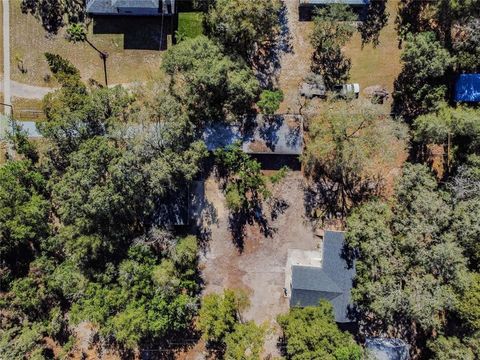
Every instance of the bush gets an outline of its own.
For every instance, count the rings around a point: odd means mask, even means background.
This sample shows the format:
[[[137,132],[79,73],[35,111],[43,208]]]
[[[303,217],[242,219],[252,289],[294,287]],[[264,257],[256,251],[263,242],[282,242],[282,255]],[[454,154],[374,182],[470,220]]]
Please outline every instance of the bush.
[[[257,104],[263,114],[270,115],[274,114],[279,108],[280,104],[283,100],[283,92],[280,90],[270,91],[272,90],[265,90],[260,94],[260,99]]]

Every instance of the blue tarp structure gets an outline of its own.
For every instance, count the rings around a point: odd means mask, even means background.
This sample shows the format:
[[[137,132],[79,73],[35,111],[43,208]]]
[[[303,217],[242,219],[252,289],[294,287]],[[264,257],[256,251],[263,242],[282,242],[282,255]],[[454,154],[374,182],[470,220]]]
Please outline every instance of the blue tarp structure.
[[[458,79],[456,83],[455,90],[455,102],[480,102],[480,74],[461,74]]]

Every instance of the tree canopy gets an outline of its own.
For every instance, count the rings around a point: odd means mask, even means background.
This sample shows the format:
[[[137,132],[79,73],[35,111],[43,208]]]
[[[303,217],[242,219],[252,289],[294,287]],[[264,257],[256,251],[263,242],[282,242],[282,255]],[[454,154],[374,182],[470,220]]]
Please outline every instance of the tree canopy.
[[[435,32],[424,32],[414,35],[408,33],[406,43],[403,51],[401,57],[403,64],[402,70],[394,84],[394,112],[410,120],[419,115],[424,114],[438,108],[439,104],[445,100],[447,88],[444,77],[448,69],[452,64],[452,57],[436,38]]]
[[[448,193],[438,189],[436,181],[425,166],[407,164],[396,187],[396,193],[391,205],[377,201],[370,202],[354,210],[347,221],[348,230],[346,238],[356,260],[356,277],[352,297],[360,312],[360,316],[366,316],[370,320],[362,323],[368,331],[386,331],[389,326],[400,336],[407,336],[412,344],[423,341],[425,336],[445,331],[449,327],[448,320],[459,309],[456,305],[465,292],[472,294],[471,282],[463,249],[452,231],[452,208]],[[476,303],[471,294],[463,305],[471,311],[470,303]],[[469,314],[473,320],[476,316],[474,312]]]
[[[166,53],[161,66],[171,78],[171,89],[174,96],[178,98],[181,103],[185,105],[191,118],[199,125],[209,121],[234,119],[238,115],[242,115],[250,110],[259,93],[259,84],[252,71],[243,60],[225,55],[217,44],[205,36],[199,36],[192,39],[188,39],[169,49]]]
[[[312,71],[323,76],[326,86],[331,89],[335,85],[343,83],[348,80],[351,63],[350,59],[346,58],[343,54],[341,49],[351,37],[355,31],[355,27],[352,22],[356,20],[355,15],[346,4],[335,3],[315,10],[313,21],[314,25],[310,40],[314,50],[312,58]]]
[[[50,234],[50,227],[48,223],[50,212],[50,205],[46,198],[46,180],[40,172],[27,160],[11,161],[0,167],[0,257],[1,261],[0,280],[2,290],[8,287],[9,281],[13,276],[24,274],[28,267],[28,263],[32,258],[34,252],[39,250],[41,243]]]
[[[272,46],[279,32],[280,23],[279,19],[281,2],[277,0],[251,1],[239,0],[217,0],[210,8],[205,17],[205,21],[207,33],[210,37],[225,47],[228,51],[240,54],[245,60],[250,61],[263,49]]]
[[[310,139],[307,143],[302,159],[307,173],[311,176],[313,180],[322,182],[323,189],[331,189],[331,194],[326,194],[333,209],[345,212],[355,202],[362,199],[365,195],[378,194],[384,184],[386,174],[394,169],[399,158],[405,150],[406,129],[402,124],[383,114],[379,108],[373,105],[362,104],[356,103],[332,103],[332,108],[317,116],[310,121],[309,128]]]
[[[321,301],[318,306],[301,308],[291,308],[289,313],[279,316],[277,320],[283,331],[286,342],[286,358],[290,360],[314,359],[337,360],[359,360],[363,358],[361,347],[357,345],[349,333],[341,331],[335,322],[334,318],[332,305],[326,301]]]
[[[133,351],[153,341],[166,341],[171,337],[184,336],[190,330],[197,311],[199,280],[197,268],[197,241],[195,237],[177,234],[162,215],[161,208],[170,206],[179,200],[172,195],[186,189],[200,169],[206,154],[205,144],[194,137],[194,126],[181,103],[159,86],[146,86],[138,91],[127,92],[119,87],[111,88],[89,87],[82,83],[78,72],[66,59],[48,53],[47,60],[61,86],[43,100],[46,119],[40,127],[46,149],[39,158],[32,156],[21,134],[13,138],[23,160],[10,160],[0,167],[0,233],[2,296],[0,300],[0,311],[6,315],[0,331],[0,349],[12,359],[51,357],[52,348],[68,355],[75,341],[76,328],[80,322],[89,322],[95,335],[94,343],[101,342],[107,347]]]

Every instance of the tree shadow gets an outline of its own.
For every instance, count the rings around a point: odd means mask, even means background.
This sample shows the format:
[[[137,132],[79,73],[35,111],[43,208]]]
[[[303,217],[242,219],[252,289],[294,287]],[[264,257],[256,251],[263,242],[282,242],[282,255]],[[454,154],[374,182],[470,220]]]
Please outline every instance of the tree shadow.
[[[312,62],[311,69],[313,73],[320,74],[322,75],[327,89],[331,89],[336,85],[344,82],[348,79],[351,67],[351,59],[346,57],[343,53],[340,46],[336,45],[327,49],[322,49],[320,52],[316,51],[312,54]]]
[[[197,331],[193,326],[182,332],[174,332],[170,334],[165,338],[160,339],[144,344],[140,350],[141,360],[173,360],[178,359],[180,353],[188,351],[196,345],[200,339],[201,335],[199,331]]]
[[[351,208],[379,194],[383,184],[380,180],[364,181],[358,178],[354,179],[350,179],[349,184],[342,185],[338,182],[332,180],[326,176],[322,175],[315,178],[304,190],[304,200],[306,215],[314,222],[326,222],[344,219],[349,212]]]
[[[194,182],[191,188],[190,199],[190,212],[189,217],[193,220],[191,224],[191,231],[196,234],[200,250],[205,254],[208,250],[208,245],[211,238],[211,226],[218,223],[218,214],[214,205],[205,197],[205,184],[203,180],[201,181],[194,181]]]
[[[229,215],[229,228],[231,232],[234,245],[235,245],[240,253],[242,253],[244,249],[244,243],[247,225],[253,226],[254,225],[258,225],[261,233],[266,237],[272,237],[276,230],[276,228],[270,226],[268,219],[264,212],[262,207],[259,203],[249,209],[233,212]]]
[[[365,44],[371,43],[375,47],[379,45],[379,38],[381,30],[386,26],[388,22],[389,14],[386,10],[386,0],[372,0],[369,4],[366,10],[365,18],[361,24],[358,29],[360,33],[362,41],[362,49]]]
[[[279,13],[279,20],[280,26],[278,35],[267,44],[254,50],[250,57],[250,62],[262,87],[265,88],[275,88],[281,68],[280,62],[282,54],[286,53],[290,53],[293,51],[292,40],[292,36],[290,32],[288,16],[288,11],[285,4],[282,1],[282,6]]]

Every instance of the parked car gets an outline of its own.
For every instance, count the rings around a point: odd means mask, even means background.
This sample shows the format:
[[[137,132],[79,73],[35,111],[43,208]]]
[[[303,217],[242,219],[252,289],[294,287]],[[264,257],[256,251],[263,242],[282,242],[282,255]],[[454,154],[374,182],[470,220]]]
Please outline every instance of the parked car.
[[[336,93],[342,97],[353,97],[358,98],[360,91],[360,87],[358,83],[353,83],[351,84],[335,85],[333,89]]]

